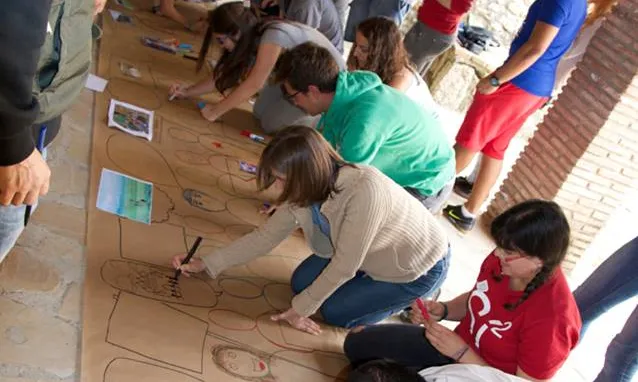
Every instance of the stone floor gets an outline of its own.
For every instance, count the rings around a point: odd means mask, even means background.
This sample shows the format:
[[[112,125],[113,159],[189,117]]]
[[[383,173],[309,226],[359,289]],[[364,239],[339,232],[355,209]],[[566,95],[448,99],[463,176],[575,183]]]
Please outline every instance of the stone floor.
[[[74,381],[79,379],[78,356],[81,320],[81,288],[84,271],[84,252],[86,221],[86,204],[89,176],[89,157],[91,141],[93,94],[85,90],[73,108],[63,116],[63,124],[58,137],[48,151],[48,160],[53,174],[50,192],[43,198],[30,223],[12,252],[0,266],[0,382]]]
[[[51,191],[41,202],[29,226],[12,252],[0,266],[0,382],[18,382],[79,381],[79,344],[81,337],[81,299],[84,268],[84,251],[92,124],[93,94],[85,90],[73,108],[65,114],[60,134],[49,150],[49,163],[53,173]],[[442,298],[450,298],[470,289],[474,282],[479,265],[492,246],[485,232],[477,229],[462,238],[441,216],[442,223],[452,240],[453,256],[451,269],[443,289]],[[568,363],[562,372],[560,381],[588,381],[599,367],[579,373],[580,364],[587,361],[588,356],[579,356],[573,361]],[[447,120],[448,133],[451,141],[461,120],[453,115]],[[597,350],[596,362],[600,364],[607,339],[590,345]],[[613,318],[614,322],[623,324],[623,315]],[[524,147],[524,140],[520,139],[512,145]],[[582,346],[580,354],[593,354]],[[516,157],[506,160],[511,165]],[[613,330],[606,335],[613,335],[617,329]],[[452,203],[461,202],[457,198]],[[598,326],[608,325],[602,322]]]

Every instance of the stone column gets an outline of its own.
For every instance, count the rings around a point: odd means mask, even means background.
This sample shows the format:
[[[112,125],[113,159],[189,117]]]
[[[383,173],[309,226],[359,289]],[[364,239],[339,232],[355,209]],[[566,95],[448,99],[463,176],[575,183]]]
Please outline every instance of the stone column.
[[[495,216],[513,204],[532,198],[553,199],[563,207],[571,223],[573,239],[564,269],[570,271],[598,232],[618,206],[629,189],[636,187],[638,172],[638,36],[634,29],[638,23],[638,0],[621,0],[592,39],[583,59],[571,76],[562,92],[520,157],[485,214],[487,224]]]

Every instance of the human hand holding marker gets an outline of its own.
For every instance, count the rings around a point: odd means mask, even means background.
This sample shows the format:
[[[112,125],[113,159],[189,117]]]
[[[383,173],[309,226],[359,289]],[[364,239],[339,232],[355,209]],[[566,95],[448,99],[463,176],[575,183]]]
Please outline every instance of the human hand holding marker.
[[[191,259],[197,250],[202,241],[202,237],[197,237],[193,245],[189,251],[187,255],[176,255],[173,259],[172,263],[176,270],[174,278],[177,280],[181,273],[188,277],[190,276],[189,273],[197,273],[203,271],[206,267],[204,263],[201,259]]]
[[[188,91],[189,87],[183,84],[177,83],[172,85],[171,85],[169,89],[169,101],[171,101],[177,98],[178,99],[188,98],[189,96]]]
[[[444,308],[442,303],[436,301],[428,300],[424,301],[420,299],[416,299],[411,305],[411,309],[410,320],[415,324],[427,324],[427,322],[433,320],[437,321],[443,316],[444,312]]]

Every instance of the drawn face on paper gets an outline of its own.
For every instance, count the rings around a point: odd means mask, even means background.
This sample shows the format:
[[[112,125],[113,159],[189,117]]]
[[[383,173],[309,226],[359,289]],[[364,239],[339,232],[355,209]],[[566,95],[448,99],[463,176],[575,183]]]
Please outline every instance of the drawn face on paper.
[[[269,375],[270,371],[269,365],[266,361],[248,350],[237,347],[225,347],[218,347],[213,349],[213,360],[221,369],[230,374],[245,379],[257,381]]]

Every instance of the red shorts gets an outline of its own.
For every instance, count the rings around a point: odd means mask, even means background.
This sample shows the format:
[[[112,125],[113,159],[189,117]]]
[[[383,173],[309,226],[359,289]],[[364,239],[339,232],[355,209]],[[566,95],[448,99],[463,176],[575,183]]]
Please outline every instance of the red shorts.
[[[506,150],[511,140],[521,127],[529,116],[543,105],[548,98],[534,95],[523,90],[508,82],[499,87],[494,93],[487,95],[476,92],[472,104],[468,110],[462,125],[456,137],[456,143],[465,148],[474,151],[480,151],[484,154],[495,159],[503,159]]]

